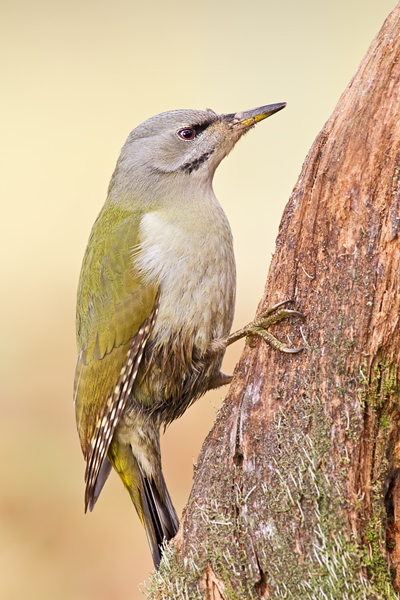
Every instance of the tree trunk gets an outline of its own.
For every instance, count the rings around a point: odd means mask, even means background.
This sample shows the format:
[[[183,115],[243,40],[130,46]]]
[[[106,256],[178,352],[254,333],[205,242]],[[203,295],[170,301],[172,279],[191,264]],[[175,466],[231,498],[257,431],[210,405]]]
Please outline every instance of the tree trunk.
[[[305,315],[304,323],[298,318],[273,326],[279,340],[288,335],[295,346],[304,344],[304,351],[294,356],[274,351],[261,340],[246,348],[236,369],[234,381],[214,427],[205,442],[196,469],[194,485],[177,537],[167,550],[159,572],[152,577],[150,599],[248,599],[252,598],[293,599],[392,599],[400,589],[400,431],[399,427],[400,281],[400,3],[382,27],[332,115],[314,143],[284,213],[260,311],[277,302],[293,297],[295,307]]]

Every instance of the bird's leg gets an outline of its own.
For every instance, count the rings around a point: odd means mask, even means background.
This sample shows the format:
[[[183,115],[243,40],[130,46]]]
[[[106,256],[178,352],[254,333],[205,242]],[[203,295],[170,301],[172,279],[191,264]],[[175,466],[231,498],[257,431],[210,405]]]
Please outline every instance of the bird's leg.
[[[280,321],[293,315],[304,317],[299,311],[279,308],[293,300],[287,300],[274,305],[265,311],[254,321],[243,328],[229,335],[226,339],[226,347],[246,336],[246,344],[252,345],[254,336],[260,336],[273,348],[282,352],[289,353],[299,353],[304,348],[290,348],[284,343],[279,341],[271,334],[267,330],[271,325]]]
[[[279,308],[293,300],[287,300],[274,305],[269,308],[250,324],[224,338],[219,338],[212,341],[203,359],[207,362],[215,359],[218,354],[225,351],[228,346],[246,336],[246,344],[252,345],[254,336],[261,336],[270,346],[279,351],[287,353],[297,353],[303,350],[303,348],[290,348],[284,343],[279,341],[271,334],[267,330],[271,325],[280,321],[293,315],[304,317],[300,312],[293,310]],[[219,370],[212,378],[209,382],[207,390],[213,389],[232,382],[233,376],[225,374]]]

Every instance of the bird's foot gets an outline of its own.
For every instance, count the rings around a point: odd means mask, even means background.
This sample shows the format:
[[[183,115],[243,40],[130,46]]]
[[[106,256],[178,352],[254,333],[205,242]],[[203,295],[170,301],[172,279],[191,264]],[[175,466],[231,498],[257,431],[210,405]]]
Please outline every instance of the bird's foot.
[[[256,336],[262,337],[270,346],[279,351],[287,353],[297,353],[303,350],[303,348],[290,348],[284,343],[279,341],[271,334],[267,330],[271,325],[279,322],[282,320],[294,315],[304,318],[304,316],[298,311],[282,308],[281,307],[294,300],[287,300],[274,305],[265,311],[256,319],[251,323],[234,333],[228,336],[227,341],[227,346],[246,336],[246,343],[251,346]]]

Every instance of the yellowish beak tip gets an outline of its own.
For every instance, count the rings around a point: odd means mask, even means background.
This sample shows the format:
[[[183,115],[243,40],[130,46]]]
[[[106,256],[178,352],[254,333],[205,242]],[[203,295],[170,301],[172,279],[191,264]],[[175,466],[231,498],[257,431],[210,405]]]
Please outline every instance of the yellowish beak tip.
[[[259,122],[281,110],[286,107],[286,103],[279,103],[261,107],[253,110],[247,111],[243,113],[243,117],[240,121],[243,127],[247,127],[255,124]]]

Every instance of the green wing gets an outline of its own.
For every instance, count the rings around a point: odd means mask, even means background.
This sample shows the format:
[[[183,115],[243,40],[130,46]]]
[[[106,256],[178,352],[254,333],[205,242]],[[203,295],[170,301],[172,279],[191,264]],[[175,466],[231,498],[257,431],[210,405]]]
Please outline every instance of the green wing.
[[[115,429],[133,385],[142,356],[144,347],[155,320],[158,308],[157,289],[144,284],[142,277],[134,270],[132,255],[138,243],[140,216],[120,208],[108,201],[103,208],[93,228],[83,262],[78,290],[77,311],[77,334],[78,356],[75,378],[74,392],[77,426],[86,463],[86,505],[90,502]]]

